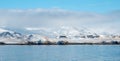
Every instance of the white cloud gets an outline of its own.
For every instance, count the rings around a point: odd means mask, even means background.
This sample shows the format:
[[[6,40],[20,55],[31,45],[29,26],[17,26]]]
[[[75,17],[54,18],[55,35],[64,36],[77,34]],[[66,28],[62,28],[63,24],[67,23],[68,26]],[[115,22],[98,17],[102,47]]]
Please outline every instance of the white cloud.
[[[120,11],[110,13],[106,14],[101,14],[95,13],[85,12],[73,11],[60,9],[56,8],[52,9],[43,9],[39,8],[37,9],[25,9],[27,10],[23,9],[4,9],[6,10],[2,9],[0,11],[0,26],[8,26],[21,28],[30,27],[36,27],[34,28],[43,27],[55,27],[63,25],[69,26],[73,26],[78,27],[78,28],[82,26],[95,28],[96,29],[114,29],[115,27],[115,31],[120,31],[119,26],[120,20],[119,22],[120,18],[119,19],[120,15]]]
[[[27,27],[26,30],[33,31],[40,31],[38,30],[50,31],[52,29],[42,27],[38,28],[32,27],[34,28],[30,27]]]

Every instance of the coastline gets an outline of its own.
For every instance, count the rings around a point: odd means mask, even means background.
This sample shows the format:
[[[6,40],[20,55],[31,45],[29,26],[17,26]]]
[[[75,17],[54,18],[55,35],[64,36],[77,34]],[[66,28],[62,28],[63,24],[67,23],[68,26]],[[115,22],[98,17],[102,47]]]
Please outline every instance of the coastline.
[[[115,44],[111,43],[73,43],[61,44],[52,43],[48,44],[43,43],[41,44],[0,44],[1,45],[120,45],[120,43],[115,43],[117,44],[113,43]]]

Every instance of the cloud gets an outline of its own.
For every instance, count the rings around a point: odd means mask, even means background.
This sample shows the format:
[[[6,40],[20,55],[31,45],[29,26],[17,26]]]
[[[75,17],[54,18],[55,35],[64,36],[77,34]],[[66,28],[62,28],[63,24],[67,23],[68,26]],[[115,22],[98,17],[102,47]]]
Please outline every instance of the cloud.
[[[0,26],[8,26],[22,28],[29,27],[33,27],[37,28],[42,27],[57,27],[63,25],[67,26],[71,26],[78,27],[78,28],[82,26],[89,27],[100,30],[101,29],[114,29],[115,27],[115,31],[120,31],[119,26],[120,21],[118,20],[120,20],[119,16],[120,18],[120,13],[119,9],[118,11],[110,12],[112,13],[102,14],[87,12],[73,11],[67,10],[56,8],[46,9],[38,8],[36,9],[0,9]]]

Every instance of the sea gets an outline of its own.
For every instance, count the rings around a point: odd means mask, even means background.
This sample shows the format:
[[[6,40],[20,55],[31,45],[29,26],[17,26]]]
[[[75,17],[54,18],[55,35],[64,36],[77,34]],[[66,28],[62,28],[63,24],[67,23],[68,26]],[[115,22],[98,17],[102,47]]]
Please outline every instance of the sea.
[[[0,45],[0,61],[120,61],[120,45]]]

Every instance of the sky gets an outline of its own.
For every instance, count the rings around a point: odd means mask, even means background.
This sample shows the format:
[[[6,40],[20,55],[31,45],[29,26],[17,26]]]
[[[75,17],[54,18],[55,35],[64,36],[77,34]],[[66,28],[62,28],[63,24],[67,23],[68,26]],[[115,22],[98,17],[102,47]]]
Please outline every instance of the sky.
[[[83,26],[85,27],[92,28],[97,31],[107,31],[109,30],[111,32],[119,32],[120,30],[119,26],[120,22],[120,0],[0,0],[0,27],[8,27],[25,28],[32,28],[49,27],[49,28],[61,26],[69,26],[78,27],[78,28]]]
[[[120,8],[119,9],[120,3],[119,5],[120,1],[120,0],[0,0],[0,8],[3,9],[28,9],[43,8],[47,9],[50,8],[58,8],[70,10],[82,11],[97,12],[103,13],[109,11],[107,12],[114,10],[119,10]]]

